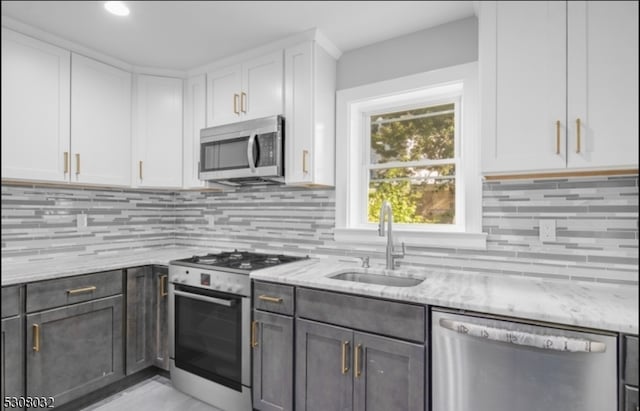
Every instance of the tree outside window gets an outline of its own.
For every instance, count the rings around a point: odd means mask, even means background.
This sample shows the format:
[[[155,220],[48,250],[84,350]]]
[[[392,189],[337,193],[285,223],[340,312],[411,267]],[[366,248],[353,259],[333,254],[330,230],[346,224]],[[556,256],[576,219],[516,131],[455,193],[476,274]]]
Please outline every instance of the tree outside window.
[[[368,167],[368,222],[377,222],[382,201],[387,200],[392,204],[395,222],[414,224],[455,224],[456,152],[455,148],[457,100],[440,104],[399,111],[369,114],[370,134],[370,147]]]

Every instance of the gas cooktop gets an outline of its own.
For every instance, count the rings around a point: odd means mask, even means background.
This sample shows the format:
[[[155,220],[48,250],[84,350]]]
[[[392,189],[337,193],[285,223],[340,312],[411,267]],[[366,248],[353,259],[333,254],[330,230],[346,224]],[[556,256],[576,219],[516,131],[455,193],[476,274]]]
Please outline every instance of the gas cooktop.
[[[296,261],[308,258],[309,257],[297,257],[278,254],[266,254],[235,250],[232,252],[224,252],[213,254],[209,254],[172,261],[171,264],[184,265],[199,268],[205,268],[216,269],[224,271],[241,272],[249,272],[260,269]]]

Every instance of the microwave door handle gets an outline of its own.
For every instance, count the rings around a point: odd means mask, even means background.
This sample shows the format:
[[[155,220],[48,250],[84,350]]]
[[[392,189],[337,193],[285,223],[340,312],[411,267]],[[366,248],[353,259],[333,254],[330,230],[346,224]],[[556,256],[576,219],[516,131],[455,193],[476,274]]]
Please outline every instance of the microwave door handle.
[[[253,157],[253,150],[255,142],[256,134],[252,133],[249,138],[249,139],[247,147],[247,155],[249,166],[251,170],[252,173],[255,173],[255,161]]]

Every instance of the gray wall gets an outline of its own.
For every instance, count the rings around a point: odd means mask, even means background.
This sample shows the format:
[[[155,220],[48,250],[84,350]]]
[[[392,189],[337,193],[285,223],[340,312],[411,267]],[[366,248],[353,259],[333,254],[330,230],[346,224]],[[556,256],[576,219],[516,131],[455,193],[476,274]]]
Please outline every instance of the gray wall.
[[[344,53],[339,60],[337,66],[337,90],[344,89],[362,85],[470,62],[477,61],[478,57],[478,22],[475,16],[442,25],[353,50]]]

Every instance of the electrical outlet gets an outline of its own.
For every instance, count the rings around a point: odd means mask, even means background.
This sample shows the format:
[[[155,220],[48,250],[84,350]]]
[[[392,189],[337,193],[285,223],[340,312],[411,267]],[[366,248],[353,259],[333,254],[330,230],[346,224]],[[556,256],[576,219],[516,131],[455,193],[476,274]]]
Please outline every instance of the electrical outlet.
[[[551,242],[556,241],[556,220],[545,219],[543,220],[539,220],[539,237],[541,242]]]
[[[87,229],[87,215],[85,214],[78,214],[77,217],[77,228],[79,231],[83,231]]]

